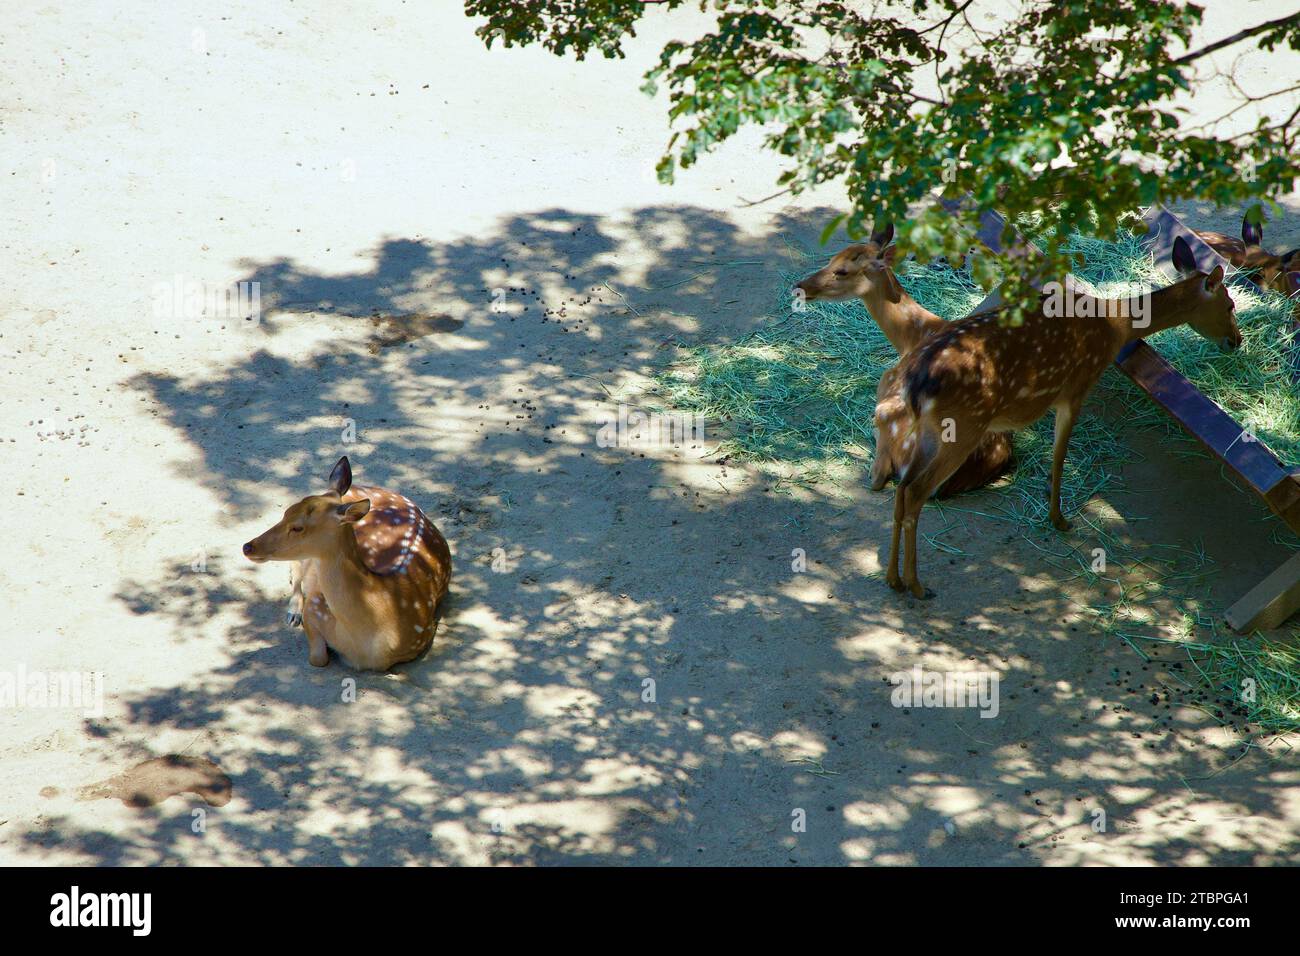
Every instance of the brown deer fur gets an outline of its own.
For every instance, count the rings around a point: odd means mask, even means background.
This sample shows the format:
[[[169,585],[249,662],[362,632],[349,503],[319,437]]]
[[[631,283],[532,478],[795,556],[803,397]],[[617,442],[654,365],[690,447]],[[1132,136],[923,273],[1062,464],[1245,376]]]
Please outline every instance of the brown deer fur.
[[[899,374],[901,361],[930,336],[947,327],[949,323],[924,308],[904,291],[892,269],[896,247],[892,245],[893,225],[873,235],[869,243],[851,246],[834,256],[827,266],[796,284],[806,301],[840,301],[858,297],[900,356],[900,363],[886,370],[878,383],[874,424],[876,439],[871,488],[880,491],[898,472],[911,451],[912,414],[901,396],[902,381]],[[988,484],[1006,472],[1011,463],[1011,442],[1007,435],[993,433],[979,444],[937,491],[937,497],[947,497]]]
[[[920,511],[932,493],[989,434],[1027,427],[1054,408],[1056,424],[1051,477],[1050,518],[1058,531],[1070,528],[1060,509],[1060,480],[1069,438],[1081,405],[1101,375],[1126,344],[1163,329],[1185,324],[1227,350],[1240,346],[1241,337],[1220,267],[1208,275],[1196,271],[1189,245],[1180,238],[1174,243],[1174,263],[1185,278],[1144,300],[1092,300],[1091,308],[1074,310],[1077,317],[1047,317],[1043,300],[1018,328],[999,324],[997,311],[959,319],[922,344],[904,361],[902,395],[915,417],[915,442],[896,489],[893,531],[887,579],[890,586],[922,598],[926,594],[916,575],[916,532]],[[906,539],[905,572],[899,577],[899,554],[901,537]],[[1130,317],[1146,315],[1139,328]]]
[[[384,670],[423,654],[434,638],[439,603],[447,592],[452,569],[448,544],[434,525],[411,500],[396,492],[372,486],[353,486],[350,465],[346,456],[335,465],[326,494],[308,496],[286,510],[280,522],[242,547],[244,555],[254,562],[293,561],[293,590],[289,610],[289,624],[301,623],[307,634],[310,664],[325,667],[330,647],[356,668]]]
[[[1199,231],[1194,233],[1235,267],[1248,273],[1248,278],[1262,288],[1288,295],[1286,274],[1291,271],[1300,271],[1300,249],[1295,249],[1280,255],[1271,254],[1262,248],[1263,231],[1262,226],[1251,223],[1243,216],[1241,240],[1217,232]]]

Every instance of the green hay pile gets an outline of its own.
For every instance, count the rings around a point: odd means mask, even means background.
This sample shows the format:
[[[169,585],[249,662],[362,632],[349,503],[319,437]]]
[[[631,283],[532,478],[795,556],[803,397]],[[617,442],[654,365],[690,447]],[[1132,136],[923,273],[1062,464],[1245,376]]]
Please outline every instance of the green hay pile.
[[[1112,602],[1082,606],[1102,629],[1142,653],[1135,640],[1161,640],[1145,606],[1159,595],[1193,611],[1193,628],[1180,639],[1198,672],[1215,688],[1239,686],[1242,675],[1254,675],[1262,688],[1250,722],[1275,731],[1300,729],[1300,660],[1294,648],[1250,642],[1250,649],[1191,640],[1198,628],[1217,640],[1216,616],[1205,609],[1206,577],[1214,571],[1205,554],[1155,547],[1136,552],[1107,528],[1095,525],[1077,511],[1102,490],[1119,490],[1123,465],[1140,457],[1123,439],[1130,428],[1160,428],[1178,443],[1182,455],[1206,454],[1173,421],[1120,373],[1108,369],[1074,430],[1063,479],[1062,510],[1084,522],[1116,570],[1109,576],[1092,573],[1090,553],[1064,543],[1043,545],[1054,426],[1050,415],[1014,436],[1017,470],[978,499],[982,510],[971,509],[972,495],[934,504],[922,537],[941,552],[962,553],[942,539],[966,513],[1006,522],[1050,563],[1069,576],[1119,596]],[[882,372],[898,360],[895,351],[860,302],[811,303],[796,311],[792,285],[820,264],[804,251],[792,248],[793,271],[784,274],[773,322],[733,344],[693,347],[656,377],[654,393],[660,407],[702,414],[728,435],[720,451],[772,474],[780,491],[792,484],[846,488],[864,483],[875,443],[872,429],[876,385]],[[1300,399],[1290,377],[1291,302],[1237,279],[1231,287],[1243,340],[1242,349],[1226,355],[1184,326],[1157,334],[1149,339],[1166,359],[1285,461],[1300,464]],[[1137,237],[1125,234],[1112,242],[1074,235],[1068,248],[1076,264],[1074,274],[1099,295],[1116,299],[1168,284]],[[926,308],[949,320],[967,315],[985,295],[966,273],[939,262],[923,265],[907,261],[897,271],[904,288]]]

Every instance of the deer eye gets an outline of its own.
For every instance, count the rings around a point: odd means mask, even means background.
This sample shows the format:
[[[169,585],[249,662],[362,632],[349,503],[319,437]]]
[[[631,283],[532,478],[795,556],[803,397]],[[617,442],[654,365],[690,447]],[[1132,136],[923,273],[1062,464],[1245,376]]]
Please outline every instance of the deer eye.
[[[835,276],[842,277],[847,276],[849,270],[845,269],[837,269],[833,272]]]
[[[294,525],[289,529],[291,533],[302,533],[304,529],[302,525]]]

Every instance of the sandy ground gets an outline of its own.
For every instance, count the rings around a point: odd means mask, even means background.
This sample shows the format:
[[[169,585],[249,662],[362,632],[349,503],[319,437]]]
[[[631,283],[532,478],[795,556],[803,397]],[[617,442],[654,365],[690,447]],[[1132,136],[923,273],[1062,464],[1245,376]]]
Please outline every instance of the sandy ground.
[[[778,166],[746,135],[668,188],[649,172],[666,138],[663,104],[638,94],[639,75],[682,21],[649,23],[626,61],[573,63],[536,51],[484,51],[455,4],[279,2],[54,5],[14,0],[0,38],[1,90],[0,449],[10,530],[1,572],[0,669],[104,673],[103,714],[58,707],[0,708],[0,863],[86,863],[1261,864],[1295,860],[1300,842],[1300,776],[1286,740],[1241,752],[1245,736],[1159,688],[1172,671],[1089,629],[1052,565],[1004,527],[971,515],[946,538],[969,557],[924,552],[921,570],[939,595],[926,603],[897,597],[877,578],[892,496],[777,493],[758,473],[717,463],[716,440],[636,449],[598,447],[596,432],[648,371],[673,357],[671,342],[726,341],[766,321],[789,238],[810,244],[839,198],[833,193],[743,208],[771,192]],[[304,637],[282,623],[287,567],[244,562],[238,548],[324,479],[345,452],[362,480],[404,490],[439,524],[454,552],[452,595],[432,653],[388,676],[308,667]],[[1224,604],[1287,556],[1259,504],[1228,486],[1209,462],[1176,457],[1154,437],[1122,489],[1089,502],[1086,515],[1122,522],[1134,543],[1203,549],[1218,567],[1209,596]],[[1001,711],[892,707],[888,675],[913,668],[997,671]],[[104,796],[137,764],[171,754],[225,772],[230,784],[211,805],[190,792],[141,809]],[[159,283],[259,281],[263,312],[259,323],[156,308]],[[1236,213],[1189,207],[1193,224],[1236,232]],[[1295,198],[1268,238],[1300,246]],[[792,550],[807,552],[808,572],[791,572]]]

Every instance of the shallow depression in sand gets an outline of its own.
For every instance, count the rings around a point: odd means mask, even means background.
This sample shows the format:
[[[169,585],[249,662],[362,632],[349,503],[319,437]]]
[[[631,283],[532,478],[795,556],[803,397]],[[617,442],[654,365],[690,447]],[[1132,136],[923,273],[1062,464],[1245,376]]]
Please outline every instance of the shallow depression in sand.
[[[196,794],[212,806],[224,806],[231,799],[232,787],[230,779],[214,762],[205,758],[173,755],[148,760],[118,775],[82,788],[78,795],[78,800],[119,799],[128,806],[143,808],[156,805],[175,795],[188,792]]]

